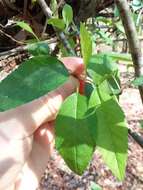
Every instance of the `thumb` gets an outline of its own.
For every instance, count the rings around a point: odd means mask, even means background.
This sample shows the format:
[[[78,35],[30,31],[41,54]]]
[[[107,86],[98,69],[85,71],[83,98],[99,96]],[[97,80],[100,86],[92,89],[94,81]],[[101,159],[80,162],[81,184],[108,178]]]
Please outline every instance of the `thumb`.
[[[55,90],[40,98],[16,108],[5,112],[1,112],[0,115],[0,124],[3,135],[4,133],[7,137],[18,138],[23,138],[27,136],[32,135],[35,130],[42,124],[45,122],[53,120],[56,116],[58,111],[59,111],[61,105],[65,98],[75,91],[78,85],[78,80],[71,76],[67,82],[66,83]]]
[[[44,96],[38,99],[37,101],[33,102],[34,107],[37,104],[41,105],[40,109],[37,109],[36,112],[33,112],[33,116],[36,126],[39,126],[45,122],[54,120],[61,106],[61,105],[65,99],[67,97],[75,91],[78,86],[78,80],[72,76],[70,76],[69,80],[62,86],[61,86],[55,90]]]

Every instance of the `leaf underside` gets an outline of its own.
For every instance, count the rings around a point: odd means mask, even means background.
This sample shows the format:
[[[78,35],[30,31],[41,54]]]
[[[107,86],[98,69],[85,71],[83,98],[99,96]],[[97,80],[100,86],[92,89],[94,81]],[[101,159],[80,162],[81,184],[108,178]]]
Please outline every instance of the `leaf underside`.
[[[128,141],[128,132],[127,125],[124,114],[122,110],[117,101],[117,99],[114,94],[112,95],[108,89],[106,84],[112,81],[109,81],[110,77],[114,76],[114,74],[116,70],[116,66],[109,64],[108,59],[105,59],[104,63],[101,56],[101,62],[97,62],[97,57],[93,57],[90,62],[88,66],[88,71],[90,75],[93,79],[93,83],[94,89],[90,97],[89,102],[89,108],[91,108],[95,107],[96,111],[94,112],[96,113],[97,125],[96,130],[97,128],[96,135],[96,143],[97,147],[103,158],[108,167],[110,168],[113,173],[119,180],[124,180],[127,159]],[[118,80],[118,75],[115,75],[115,80]],[[114,87],[112,83],[110,83],[113,87]]]
[[[95,106],[96,108],[97,129],[96,134],[96,143],[97,147],[103,158],[108,167],[110,168],[113,173],[119,180],[123,180],[125,175],[126,164],[127,160],[128,140],[128,132],[127,125],[124,114],[122,110],[117,102],[114,98],[115,97],[112,98],[104,93],[104,95],[102,95],[102,101],[98,96],[98,94],[96,90],[95,90],[91,96],[91,97],[89,101],[89,107],[91,107]]]

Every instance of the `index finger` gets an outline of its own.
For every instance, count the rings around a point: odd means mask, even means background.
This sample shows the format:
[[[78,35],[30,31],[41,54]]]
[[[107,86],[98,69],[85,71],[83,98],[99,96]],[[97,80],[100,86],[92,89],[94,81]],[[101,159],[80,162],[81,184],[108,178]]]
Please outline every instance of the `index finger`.
[[[73,74],[78,77],[78,75],[80,75],[84,72],[84,68],[83,59],[78,57],[63,57],[65,58],[61,58],[61,60],[65,66],[70,72],[72,74]]]

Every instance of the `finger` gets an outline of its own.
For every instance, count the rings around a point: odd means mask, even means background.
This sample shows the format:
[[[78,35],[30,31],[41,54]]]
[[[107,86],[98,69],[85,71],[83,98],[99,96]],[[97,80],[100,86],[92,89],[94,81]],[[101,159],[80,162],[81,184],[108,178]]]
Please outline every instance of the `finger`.
[[[64,57],[66,58],[62,58],[61,60],[65,66],[69,71],[72,74],[77,78],[78,78],[80,84],[79,86],[79,90],[80,94],[84,94],[85,88],[85,68],[83,63],[83,59],[82,58],[72,57]]]
[[[31,138],[29,137],[24,140],[18,140],[12,139],[10,140],[2,136],[4,135],[0,133],[0,148],[1,152],[0,161],[0,190],[4,190],[8,188],[13,184],[16,179],[17,175],[18,175],[22,168],[31,151],[32,145],[32,136]]]
[[[60,87],[48,94],[38,99],[37,101],[33,102],[32,108],[38,105],[40,105],[40,108],[36,110],[36,111],[32,113],[32,117],[35,123],[35,128],[34,130],[38,127],[45,122],[54,120],[55,119],[58,112],[60,108],[62,103],[65,99],[67,97],[75,91],[79,84],[77,80],[73,77],[71,76],[69,80],[64,85]]]
[[[6,112],[0,114],[0,124],[3,134],[8,135],[13,138],[25,138],[25,137],[30,135],[40,126],[44,123],[44,122],[53,120],[55,118],[60,107],[65,98],[75,91],[78,85],[78,80],[71,76],[68,81],[57,89],[40,98],[33,101],[17,108],[13,110],[10,110]]]
[[[16,190],[23,190],[27,189],[34,190],[38,187],[39,182],[45,168],[54,148],[54,127],[52,122],[48,123],[46,123],[41,126],[35,133],[34,136],[33,148],[27,163],[25,165],[22,171],[22,175],[19,177],[17,182],[16,183]]]
[[[64,57],[66,58],[61,58],[61,60],[65,66],[70,72],[70,73],[75,74],[78,78],[78,75],[80,75],[84,72],[84,68],[83,59],[82,58],[74,57]]]
[[[46,154],[51,151],[49,151],[49,146],[50,144],[53,148],[55,134],[54,123],[54,121],[50,121],[52,122],[47,122],[45,123],[36,130],[34,134],[34,143],[35,141],[38,142],[39,145],[45,150]]]

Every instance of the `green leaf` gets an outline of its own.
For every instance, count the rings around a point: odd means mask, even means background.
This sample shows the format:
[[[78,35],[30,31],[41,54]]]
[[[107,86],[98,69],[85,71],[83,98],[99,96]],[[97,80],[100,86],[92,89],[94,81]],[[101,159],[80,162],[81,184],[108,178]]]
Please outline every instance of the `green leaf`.
[[[25,40],[25,43],[29,46],[32,44],[38,43],[36,39],[35,38],[33,39],[29,39]],[[26,49],[25,50],[29,49],[26,47],[25,47]],[[40,41],[39,40],[39,42],[40,42]]]
[[[61,30],[64,30],[65,26],[65,24],[63,20],[58,18],[50,18],[52,19],[48,19],[48,24],[52,25],[52,26],[57,28]]]
[[[65,48],[65,44],[61,43],[59,45],[60,53],[62,57],[66,57],[71,56],[70,52]],[[68,41],[68,42],[71,48],[74,49],[76,45],[75,42],[72,37],[70,38],[69,36]]]
[[[37,40],[38,42],[39,40],[37,36],[33,31],[29,24],[23,21],[16,21],[16,24],[20,27],[33,35]]]
[[[35,4],[37,0],[32,0],[32,3]]]
[[[92,42],[91,37],[89,33],[84,25],[84,24],[81,23],[80,26],[80,37],[81,49],[84,62],[85,65],[87,65],[92,54]]]
[[[49,50],[50,50],[47,41],[46,43],[44,42],[36,42],[38,43],[29,44],[27,50],[28,48],[29,53],[33,55],[34,56],[44,55],[48,55],[49,54]]]
[[[93,88],[95,89],[93,90],[89,99],[88,107],[89,109],[95,107],[99,106],[101,103],[101,101],[98,94],[97,88]]]
[[[59,12],[57,10],[58,8],[57,0],[52,0],[50,1],[50,9],[51,9],[51,11],[54,13],[54,16],[57,16],[58,17],[58,15],[57,12]],[[55,15],[56,14],[56,15]]]
[[[107,92],[109,91],[107,90],[105,85],[104,82],[99,86],[94,88],[94,90],[93,90],[91,95],[89,99],[88,106],[89,109],[93,108],[97,108],[101,103],[102,105],[102,102],[109,101],[107,100],[111,99],[111,95]]]
[[[142,2],[142,0],[133,0],[132,3],[134,6],[140,6]]]
[[[142,130],[143,128],[143,120],[142,120],[138,123],[140,124],[139,126]]]
[[[69,55],[69,53],[65,47],[61,42],[59,45],[60,52],[63,58],[64,57],[68,57]]]
[[[14,108],[21,105],[31,101],[55,89],[67,81],[68,77],[68,73],[66,69],[63,64],[53,57],[43,56],[38,56],[26,61],[22,64],[21,64],[17,70],[16,70],[0,83],[0,111],[4,111],[11,108]]]
[[[121,93],[122,92],[120,86],[120,80],[118,74],[114,74],[112,77],[107,80],[107,84],[109,89],[109,93],[110,95],[114,95],[118,96],[119,99],[119,96]]]
[[[119,11],[117,6],[115,5],[114,11],[114,15],[115,17],[119,17],[120,15]]]
[[[133,11],[136,11],[142,8],[143,8],[143,4],[142,0],[133,0],[131,4],[131,5],[133,9]]]
[[[132,83],[135,87],[142,86],[143,84],[143,76],[139,76],[141,77],[137,77]]]
[[[99,84],[101,89],[101,85],[104,91],[110,95],[114,95],[118,96],[121,92],[120,85],[120,77],[117,65],[113,61],[109,56],[103,54],[99,54],[101,55],[96,55],[91,57],[89,64],[87,68],[88,73],[89,75],[93,80],[95,86],[99,86]]]
[[[96,56],[92,56],[90,60],[89,64],[87,68],[88,73],[93,80],[96,85],[99,85],[100,84],[105,80],[111,77],[113,77],[111,76],[115,74],[114,73],[118,71],[118,68],[116,64],[111,61],[113,60],[109,57],[105,55],[101,56],[95,55]]]
[[[124,178],[126,165],[127,156],[127,152],[128,132],[126,125],[125,117],[123,112],[119,105],[114,97],[112,99],[108,94],[104,88],[102,89],[100,85],[99,87],[95,88],[93,91],[89,100],[89,106],[88,104],[89,109],[95,107],[96,115],[96,131],[95,133],[96,135],[95,139],[97,147],[103,158],[105,162],[111,170],[116,177],[121,180]]]
[[[89,112],[88,110],[86,97],[81,95],[77,93],[74,93],[74,94],[67,98],[63,104],[57,117],[56,122],[56,147],[59,152],[60,153],[71,170],[80,175],[82,174],[88,165],[88,164],[91,159],[95,146],[95,138],[94,140],[96,125],[96,118],[94,112]]]
[[[65,4],[63,8],[62,13],[63,19],[66,25],[66,28],[68,28],[68,26],[72,23],[73,19],[73,11],[71,6],[67,4]]]
[[[120,32],[124,34],[125,34],[125,31],[121,21],[117,22],[116,21],[115,25]]]
[[[111,45],[113,45],[113,41],[111,37],[109,36],[110,35],[105,32],[101,30],[97,30],[96,32],[100,37],[100,38],[104,40],[106,44]]]
[[[100,186],[93,182],[91,182],[91,185],[90,190],[102,190],[102,188]]]
[[[96,17],[96,22],[100,23],[99,22],[102,24],[105,23],[106,25],[111,26],[113,25],[113,22],[111,18],[108,18],[100,16],[98,17]]]
[[[112,98],[104,102],[102,101],[101,105],[96,109],[97,121],[97,130],[96,134],[97,134],[96,140],[96,144],[105,162],[111,170],[116,177],[120,180],[123,180],[125,175],[126,164],[127,160],[128,140],[128,132],[124,114],[118,103]]]
[[[113,60],[120,61],[128,62],[132,62],[132,59],[130,54],[125,53],[111,52],[104,52],[106,53],[101,53],[95,56],[100,56],[101,57],[106,55],[107,56],[113,59]]]

